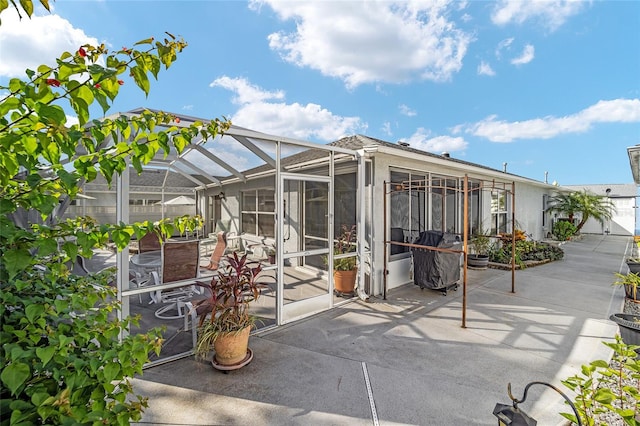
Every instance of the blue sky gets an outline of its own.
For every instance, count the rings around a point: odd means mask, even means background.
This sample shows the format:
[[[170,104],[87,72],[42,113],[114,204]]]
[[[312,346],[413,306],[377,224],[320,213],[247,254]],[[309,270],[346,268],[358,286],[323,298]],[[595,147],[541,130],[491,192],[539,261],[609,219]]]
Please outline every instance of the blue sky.
[[[504,162],[509,172],[542,181],[548,171],[548,181],[565,185],[633,182],[626,148],[640,143],[640,1],[464,1],[408,2],[312,1],[57,1],[52,4],[52,14],[37,9],[35,18],[18,22],[12,11],[4,11],[0,28],[0,80],[4,85],[10,77],[24,77],[24,70],[45,63],[52,64],[61,51],[75,51],[83,43],[103,43],[115,50],[151,36],[162,38],[166,30],[190,43],[176,63],[153,84],[148,99],[128,80],[109,113],[147,107],[204,118],[227,116],[237,125],[274,134],[327,144],[345,135],[362,134],[392,142],[407,141],[414,147],[439,154],[446,151],[454,157],[502,170]]]

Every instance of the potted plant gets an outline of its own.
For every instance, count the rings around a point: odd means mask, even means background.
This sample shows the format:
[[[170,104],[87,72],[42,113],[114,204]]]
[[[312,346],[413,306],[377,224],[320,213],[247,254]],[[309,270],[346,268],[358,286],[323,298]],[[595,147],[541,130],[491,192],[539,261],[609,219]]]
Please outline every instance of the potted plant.
[[[629,269],[630,273],[639,273],[640,271],[640,258],[636,257],[629,257],[631,258],[627,258],[626,263]]]
[[[633,345],[640,346],[640,316],[635,314],[617,313],[611,315],[609,318],[619,326],[620,335],[624,343],[628,345]]]
[[[342,232],[334,246],[333,276],[334,280],[334,289],[339,295],[346,294],[352,294],[355,287],[357,272],[357,256],[334,258],[337,256],[355,252],[356,248],[356,226],[352,225],[350,228],[346,225],[342,225]]]
[[[262,268],[258,261],[249,261],[246,254],[240,256],[235,252],[226,256],[224,266],[220,268],[209,283],[198,282],[199,286],[204,288],[206,297],[193,303],[193,308],[196,312],[198,317],[196,356],[200,358],[205,358],[213,347],[215,353],[212,363],[215,368],[222,370],[230,370],[240,368],[250,362],[253,356],[248,344],[250,331],[254,327],[256,319],[249,311],[250,303],[259,299],[263,289],[269,286],[258,279]]]
[[[467,266],[480,269],[485,269],[488,267],[489,257],[489,251],[491,247],[491,238],[480,228],[477,233],[472,237],[469,243],[473,253],[467,255]]]
[[[631,314],[640,315],[640,295],[638,292],[638,288],[640,285],[640,274],[632,273],[625,274],[615,273],[617,280],[612,284],[618,286],[623,286],[625,290],[625,299],[623,311],[625,314],[629,313]]]
[[[271,264],[275,264],[276,258],[276,247],[272,245],[267,248],[267,254],[268,262]]]

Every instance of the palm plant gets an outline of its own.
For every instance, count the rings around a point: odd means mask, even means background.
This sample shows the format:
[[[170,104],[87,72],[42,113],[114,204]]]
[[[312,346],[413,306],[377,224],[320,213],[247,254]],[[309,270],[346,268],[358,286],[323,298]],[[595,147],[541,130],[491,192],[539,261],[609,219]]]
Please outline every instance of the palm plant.
[[[615,211],[615,207],[611,201],[606,197],[590,193],[586,190],[557,195],[551,198],[552,205],[546,209],[549,212],[565,213],[572,224],[576,215],[580,215],[580,221],[576,227],[576,234],[580,231],[589,218],[593,218],[601,224],[606,220],[610,220]]]

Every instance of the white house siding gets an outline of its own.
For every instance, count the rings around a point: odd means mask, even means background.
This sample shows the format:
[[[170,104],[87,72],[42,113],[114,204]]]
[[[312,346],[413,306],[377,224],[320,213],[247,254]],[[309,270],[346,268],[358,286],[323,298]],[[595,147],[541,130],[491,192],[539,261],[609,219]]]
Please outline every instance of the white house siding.
[[[637,193],[637,188],[635,184],[593,184],[591,185],[576,185],[564,186],[567,188],[578,191],[586,190],[597,195],[608,196],[615,207],[615,211],[611,220],[606,221],[602,224],[595,219],[591,218],[586,222],[581,231],[582,233],[591,234],[604,234],[609,233],[615,235],[634,235],[636,227]],[[607,193],[607,189],[611,190]]]
[[[544,213],[543,200],[543,195],[549,194],[550,190],[537,186],[533,186],[520,183],[516,183],[516,214],[515,216],[517,227],[529,235],[535,240],[541,240],[547,236],[547,233],[551,231],[550,219],[548,213]],[[543,225],[543,215],[548,218]]]

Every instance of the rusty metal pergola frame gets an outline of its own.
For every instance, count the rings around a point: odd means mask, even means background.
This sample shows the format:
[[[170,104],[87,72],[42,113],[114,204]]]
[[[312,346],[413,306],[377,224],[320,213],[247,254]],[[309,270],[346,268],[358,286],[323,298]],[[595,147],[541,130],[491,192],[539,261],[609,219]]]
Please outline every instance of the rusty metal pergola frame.
[[[511,196],[511,293],[515,293],[515,245],[516,241],[515,232],[515,182],[497,182],[493,180],[473,180],[474,184],[479,184],[473,188],[469,188],[469,177],[465,174],[462,180],[462,188],[457,184],[455,188],[444,185],[432,185],[429,179],[398,182],[384,182],[384,200],[383,205],[384,217],[383,221],[384,227],[384,248],[383,255],[384,261],[383,280],[383,299],[387,299],[388,275],[388,246],[395,245],[404,247],[424,249],[433,251],[463,254],[463,273],[462,282],[463,293],[461,327],[466,329],[467,289],[467,262],[469,235],[469,193],[477,191],[499,191]],[[462,237],[463,249],[459,250],[414,244],[389,240],[387,233],[388,225],[387,207],[388,207],[387,197],[393,193],[409,190],[423,190],[430,194],[435,189],[454,191],[463,196],[463,228]]]

